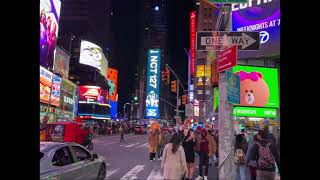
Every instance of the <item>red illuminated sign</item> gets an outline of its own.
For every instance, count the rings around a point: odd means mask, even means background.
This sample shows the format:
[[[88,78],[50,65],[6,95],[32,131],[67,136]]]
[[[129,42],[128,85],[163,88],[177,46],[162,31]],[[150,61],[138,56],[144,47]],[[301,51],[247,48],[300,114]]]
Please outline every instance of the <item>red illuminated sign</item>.
[[[190,64],[191,68],[190,66],[191,74],[193,75],[195,71],[195,67],[194,63],[195,59],[195,48],[196,32],[196,11],[192,11],[190,14]]]
[[[81,86],[79,87],[80,93],[79,91],[80,95],[80,101],[86,101],[88,99],[92,99],[97,100],[101,92],[101,88],[97,86]]]
[[[218,71],[219,73],[226,70],[231,68],[237,65],[237,47],[238,46],[234,45],[233,46],[224,50],[220,52],[219,51],[218,67]]]

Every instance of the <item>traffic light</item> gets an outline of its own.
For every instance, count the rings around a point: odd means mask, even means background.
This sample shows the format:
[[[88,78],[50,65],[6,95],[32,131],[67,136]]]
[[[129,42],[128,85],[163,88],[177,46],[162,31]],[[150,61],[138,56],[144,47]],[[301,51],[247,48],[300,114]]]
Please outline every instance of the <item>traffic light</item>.
[[[181,100],[182,98],[182,105],[186,105],[187,103],[187,96],[186,95],[182,95]]]
[[[176,93],[177,91],[177,80],[173,80],[172,82],[171,80],[171,91]]]

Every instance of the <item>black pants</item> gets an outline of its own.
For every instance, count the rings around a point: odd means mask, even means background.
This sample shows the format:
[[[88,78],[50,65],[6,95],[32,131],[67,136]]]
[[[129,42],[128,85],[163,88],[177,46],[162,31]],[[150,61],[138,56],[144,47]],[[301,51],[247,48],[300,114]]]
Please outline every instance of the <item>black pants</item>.
[[[202,167],[205,166],[205,174],[204,176],[207,176],[208,174],[208,163],[209,159],[208,154],[207,152],[199,152],[199,175],[202,176],[203,176],[202,172]]]
[[[122,133],[121,136],[120,142],[123,141],[124,141],[124,135]]]
[[[156,155],[156,153],[150,153],[150,160],[151,160],[155,159]]]

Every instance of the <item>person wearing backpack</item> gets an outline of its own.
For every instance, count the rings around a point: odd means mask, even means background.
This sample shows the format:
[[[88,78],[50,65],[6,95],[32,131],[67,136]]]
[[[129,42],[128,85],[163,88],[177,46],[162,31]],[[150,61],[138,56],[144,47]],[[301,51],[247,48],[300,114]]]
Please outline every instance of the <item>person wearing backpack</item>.
[[[267,132],[264,130],[260,130],[258,133],[257,138],[258,136],[258,141],[254,144],[251,150],[250,156],[248,160],[256,160],[257,162],[257,175],[256,180],[274,180],[275,178],[275,171],[276,169],[275,162],[280,172],[280,160],[279,155],[275,146],[274,143],[273,143],[269,141]]]
[[[247,168],[245,164],[247,150],[248,148],[248,144],[243,134],[240,134],[236,135],[234,146],[234,153],[235,171],[235,179],[237,180],[240,176],[240,180],[247,180]]]

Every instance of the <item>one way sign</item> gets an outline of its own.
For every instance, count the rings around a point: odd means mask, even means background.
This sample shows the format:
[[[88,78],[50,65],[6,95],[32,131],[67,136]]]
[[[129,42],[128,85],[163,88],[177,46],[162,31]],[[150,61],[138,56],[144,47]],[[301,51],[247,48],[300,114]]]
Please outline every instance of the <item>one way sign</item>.
[[[237,45],[239,51],[250,50],[259,50],[260,48],[259,32],[238,32],[216,31],[207,31],[205,32],[197,32],[197,51],[205,51],[216,50],[218,51],[223,49],[224,47],[233,45]]]

